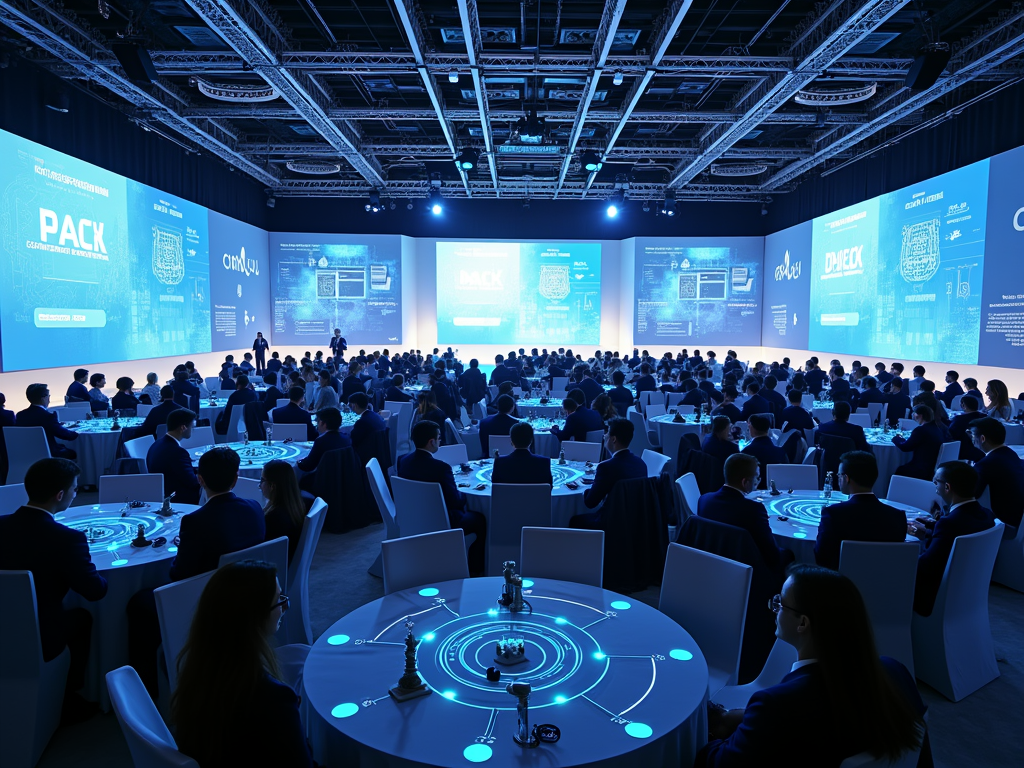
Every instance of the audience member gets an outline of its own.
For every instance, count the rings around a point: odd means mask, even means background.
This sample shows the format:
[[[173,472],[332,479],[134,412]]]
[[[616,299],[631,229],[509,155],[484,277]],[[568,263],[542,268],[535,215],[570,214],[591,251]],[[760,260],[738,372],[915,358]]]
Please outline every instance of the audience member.
[[[133,391],[134,381],[129,377],[121,377],[117,380],[115,385],[118,391],[110,401],[110,407],[114,410],[136,410],[141,403],[135,395]]]
[[[744,390],[747,395],[747,399],[743,404],[740,414],[740,420],[747,420],[751,414],[772,414],[773,412],[770,404],[762,395],[758,394],[761,388],[756,379],[749,377],[744,386]]]
[[[374,434],[385,432],[387,428],[387,424],[381,416],[370,409],[368,396],[362,392],[358,392],[349,397],[348,404],[358,417],[349,434],[352,447],[359,451],[360,447]]]
[[[822,422],[818,428],[818,435],[832,435],[849,439],[853,441],[855,450],[871,453],[871,449],[867,441],[863,428],[858,425],[849,423],[849,417],[851,413],[851,405],[847,402],[841,401],[833,404],[832,421]]]
[[[310,413],[303,407],[305,396],[305,390],[301,387],[292,387],[288,394],[288,403],[282,407],[274,408],[271,413],[273,424],[277,425],[284,424],[294,424],[305,425],[307,434],[306,439],[309,441],[317,439],[318,431],[313,425]]]
[[[978,476],[978,482],[974,494],[979,499],[987,489],[989,493],[989,504],[994,514],[1007,525],[1006,538],[1013,538],[1024,514],[1024,463],[1012,448],[1005,445],[1006,429],[1002,423],[989,416],[970,423],[970,431],[974,445],[985,455],[975,466]]]
[[[447,416],[438,406],[434,392],[429,389],[420,393],[417,397],[417,403],[412,418],[412,426],[425,420],[435,423],[440,431],[440,444],[445,445],[446,420]]]
[[[779,422],[786,431],[794,429],[805,430],[813,430],[815,426],[811,415],[802,405],[802,392],[794,388],[787,393],[788,405],[781,413],[779,417]]]
[[[712,415],[722,415],[728,417],[733,424],[744,420],[741,410],[733,403],[739,394],[737,389],[734,385],[728,384],[723,384],[722,388],[723,402],[712,410]]]
[[[641,458],[632,454],[629,449],[635,428],[627,419],[614,419],[609,425],[605,443],[611,458],[597,464],[593,485],[585,491],[583,499],[585,506],[589,509],[596,509],[611,492],[615,484],[620,481],[647,477],[647,467]],[[571,527],[589,527],[598,522],[600,513],[592,514],[575,515],[570,522]]]
[[[238,423],[244,424],[243,416],[241,412],[245,405],[250,402],[254,402],[258,399],[254,390],[250,388],[250,382],[247,374],[239,374],[235,380],[235,391],[231,393],[223,410],[218,416],[215,423],[215,428],[218,434],[227,436],[231,421],[231,415],[234,408],[239,408]],[[228,439],[234,439],[235,435],[230,435]]]
[[[535,435],[532,426],[525,422],[518,422],[511,427],[510,434],[514,450],[507,455],[495,458],[491,478],[493,483],[508,484],[546,484],[553,487],[550,458],[533,454],[529,449]]]
[[[703,452],[720,460],[724,463],[730,456],[739,452],[739,448],[732,437],[732,423],[727,416],[713,416],[711,427],[711,431],[704,439],[701,448]]]
[[[491,457],[492,453],[490,448],[489,439],[491,435],[509,435],[513,426],[520,422],[511,415],[516,403],[511,395],[502,395],[498,397],[495,403],[498,413],[487,417],[480,421],[479,430],[482,451],[486,457]]]
[[[990,417],[1006,421],[1012,420],[1013,416],[1012,407],[1010,403],[1008,389],[1005,383],[1000,380],[997,379],[988,381],[985,393],[988,402],[986,410],[986,414]]]
[[[100,373],[96,373],[89,376],[90,388],[88,391],[93,413],[100,413],[105,415],[110,408],[110,402],[108,397],[103,393],[102,388],[106,386],[106,380],[104,375]]]
[[[158,383],[158,375],[154,372],[147,373],[147,384],[143,388],[140,394],[140,401],[146,404],[153,405],[157,405],[161,399],[160,393],[161,387]],[[142,398],[149,397],[148,403]]]
[[[282,460],[274,459],[264,465],[259,483],[262,494],[266,501],[264,506],[265,524],[265,540],[270,541],[283,536],[288,537],[288,562],[292,563],[295,558],[307,511],[302,498],[294,467]]]
[[[17,413],[15,423],[17,427],[43,427],[51,457],[74,460],[78,457],[76,451],[57,443],[57,439],[65,441],[76,441],[79,434],[62,426],[59,421],[56,413],[47,410],[50,404],[50,393],[46,384],[32,383],[26,389],[26,398],[29,403],[28,408]]]
[[[924,405],[917,405],[913,410],[913,419],[919,426],[915,427],[908,439],[898,435],[891,440],[900,451],[913,453],[910,462],[902,465],[895,470],[894,474],[928,480],[933,474],[943,442],[952,442],[951,436],[945,427],[936,423],[931,408]]]
[[[359,422],[354,426],[350,435],[340,431],[342,424],[342,414],[337,408],[328,408],[317,413],[317,430],[319,435],[315,440],[309,454],[297,461],[297,466],[304,474],[300,481],[300,487],[304,490],[312,492],[316,470],[322,458],[327,452],[355,446],[355,432]],[[366,410],[365,412],[383,422],[378,415]]]
[[[187,504],[195,504],[200,501],[201,489],[196,473],[193,468],[191,454],[179,444],[190,438],[196,417],[194,413],[186,409],[175,408],[170,410],[165,420],[167,428],[166,434],[152,444],[147,452],[146,465],[148,473],[162,474],[164,478],[164,492],[167,497],[173,494],[176,502]]]
[[[747,418],[748,431],[751,441],[741,450],[743,454],[755,457],[760,465],[760,474],[759,489],[766,489],[767,466],[771,464],[789,464],[788,458],[783,448],[776,446],[769,435],[770,425],[769,416],[765,414],[752,414]]]
[[[89,402],[91,399],[86,383],[89,378],[89,370],[80,368],[74,371],[73,376],[73,381],[66,392],[65,402]]]

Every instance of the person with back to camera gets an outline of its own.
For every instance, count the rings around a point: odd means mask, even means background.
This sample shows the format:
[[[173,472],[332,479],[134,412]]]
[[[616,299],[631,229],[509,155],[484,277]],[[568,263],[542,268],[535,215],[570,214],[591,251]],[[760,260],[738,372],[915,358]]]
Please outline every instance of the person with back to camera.
[[[907,669],[896,660],[878,655],[869,618],[861,595],[850,579],[830,569],[804,564],[791,565],[780,595],[775,596],[768,607],[776,613],[776,637],[797,649],[798,660],[779,684],[753,693],[745,709],[727,711],[713,704],[709,706],[709,742],[697,756],[693,768],[728,768],[743,766],[786,766],[798,764],[823,768],[838,768],[845,759],[867,751],[876,759],[897,760],[911,750],[922,750],[916,765],[926,768],[933,764],[923,716],[926,708]],[[794,733],[794,723],[799,723],[799,734]]]
[[[550,458],[533,454],[530,449],[534,436],[534,430],[528,422],[517,422],[511,429],[510,435],[513,447],[513,451],[507,455],[495,458],[492,473],[492,484],[542,484],[553,485]]]
[[[270,644],[289,605],[289,598],[281,593],[280,580],[274,565],[248,560],[218,568],[208,582],[196,606],[187,641],[177,659],[179,681],[171,699],[171,718],[179,750],[206,768],[245,766],[249,768],[312,768],[313,764],[299,712],[299,698],[291,687],[282,682],[276,656]]]
[[[265,542],[284,536],[288,537],[288,562],[293,563],[307,512],[303,501],[294,469],[285,461],[274,459],[264,465],[259,483],[261,492],[266,501],[264,508],[265,518]]]

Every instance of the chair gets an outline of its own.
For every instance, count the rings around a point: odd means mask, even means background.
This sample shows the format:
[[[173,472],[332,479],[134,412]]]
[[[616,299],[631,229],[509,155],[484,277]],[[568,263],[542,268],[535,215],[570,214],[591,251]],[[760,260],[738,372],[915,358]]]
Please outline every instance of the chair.
[[[1004,526],[999,521],[993,528],[973,534],[960,536],[955,539],[937,595],[933,612],[928,618],[915,613],[912,620],[912,635],[916,677],[930,685],[952,701],[959,701],[999,676],[991,633],[988,606],[989,585]]]
[[[849,414],[848,421],[849,424],[856,425],[866,429],[872,427],[872,420],[870,414],[866,413]]]
[[[149,449],[155,442],[155,437],[152,435],[145,435],[145,436],[126,441],[124,445],[126,451],[131,458],[145,462]]]
[[[413,536],[425,533],[447,530],[450,526],[447,510],[441,488],[439,484],[408,480],[396,476],[391,478],[397,524],[403,537]]]
[[[239,437],[238,430],[240,421],[244,425],[243,417],[244,413],[244,405],[234,405],[231,410],[226,433],[223,435],[215,432],[214,441],[219,444],[239,441]]]
[[[125,499],[151,502],[164,500],[164,475],[159,473],[152,474],[120,475],[104,475],[99,478],[99,504],[106,504],[122,503]]]
[[[651,404],[644,409],[645,418],[649,420],[655,418],[666,415],[667,409],[665,405]]]
[[[682,505],[679,521],[683,523],[688,516],[696,515],[700,493],[695,474],[690,472],[679,477],[675,482],[680,494]]]
[[[202,427],[194,427],[190,437],[181,441],[181,447],[188,449],[206,446],[213,446],[215,443],[215,439],[213,427],[208,426]]]
[[[898,420],[898,429],[905,431],[911,431],[918,426],[917,422],[912,419],[906,418],[902,418]]]
[[[215,571],[210,571],[205,573],[156,588],[153,593],[160,625],[162,659],[164,663],[168,687],[166,693],[168,697],[175,688],[177,676],[177,657],[187,641],[192,619],[201,594]]]
[[[260,481],[254,478],[238,477],[233,493],[238,497],[257,501],[261,506],[265,504],[266,500],[263,495],[260,486]]]
[[[633,438],[630,444],[630,451],[636,455],[642,455],[643,450],[656,450],[659,446],[651,441],[647,423],[643,415],[631,407],[628,412],[628,417],[634,428]]]
[[[750,566],[692,548],[673,543],[668,548],[658,609],[674,620],[692,636],[704,654],[709,670],[709,696],[714,697],[725,685],[736,685],[738,675],[748,598],[753,570]],[[693,584],[702,584],[701,589],[692,589]]]
[[[378,460],[374,457],[366,465],[366,471],[372,493],[379,509],[386,528],[386,540],[396,539],[401,536],[397,522],[395,504]],[[380,552],[368,571],[372,576],[383,577],[382,556]]]
[[[464,463],[468,463],[468,451],[465,443],[456,443],[455,445],[440,446],[434,456],[437,459],[445,462],[452,466],[456,466]]]
[[[1024,592],[1024,521],[1018,527],[1014,538],[1001,541],[993,573],[992,580],[1019,592]],[[0,515],[4,511],[0,509]]]
[[[465,442],[460,432],[456,427],[454,423],[450,418],[445,418],[446,438],[446,442],[450,444],[458,444],[465,445]],[[464,422],[467,426],[469,423],[468,419]],[[462,411],[465,411],[464,406]]]
[[[486,539],[487,557],[486,571],[489,576],[501,575],[503,562],[507,560],[520,561],[521,532],[524,526],[546,527],[551,525],[551,486],[544,484],[493,484],[491,491],[491,506]]]
[[[277,570],[277,577],[283,593],[287,594],[289,588],[288,575],[288,551],[289,543],[287,537],[283,536],[261,543],[245,549],[223,554],[220,558],[218,563],[219,567],[246,560],[253,560],[262,561],[273,564]]]
[[[384,587],[386,595],[420,585],[469,578],[469,573],[464,534],[460,529],[448,529],[385,541],[381,543]]]
[[[23,483],[0,486],[0,516],[11,514],[28,502],[28,496]]]
[[[801,396],[801,404],[804,409],[809,410],[813,409],[814,401],[814,395],[810,394],[805,394]]]
[[[568,385],[569,379],[568,377],[552,377],[551,382],[551,391],[565,391]]]
[[[768,464],[767,469],[767,481],[769,485],[774,481],[779,491],[785,491],[789,489],[800,490],[818,490],[818,471],[816,466],[801,464]]]
[[[273,426],[273,441],[278,442],[290,439],[294,442],[304,442],[308,440],[307,426],[304,424],[278,424]]]
[[[870,425],[873,425],[881,421],[883,410],[886,404],[877,402],[871,402],[866,405],[870,421]]]
[[[890,481],[886,495],[887,500],[903,504],[927,511],[931,509],[933,501],[941,501],[937,495],[932,482],[925,480],[897,475],[893,475]]]
[[[143,418],[147,416],[151,410],[155,407],[155,404],[145,405],[147,404],[139,404],[136,409],[136,416]]]
[[[942,444],[937,458],[936,467],[944,463],[957,460],[958,459],[961,443],[958,441],[946,442]]]
[[[863,597],[873,628],[878,654],[897,659],[914,675],[914,659],[911,632],[917,563],[920,547],[916,542],[887,543],[846,540],[842,542],[839,571],[853,581]]]
[[[661,474],[665,469],[670,460],[669,457],[649,449],[644,449],[641,455],[642,459],[647,466],[648,474],[649,477],[655,477]]]
[[[50,458],[50,453],[44,427],[14,427],[8,426],[3,428],[3,434],[6,444],[9,465],[7,477],[7,484],[16,484],[23,483],[26,472],[32,464],[41,459]]]
[[[603,430],[595,430],[586,432],[585,438],[585,442],[598,443],[602,443],[606,432]]]
[[[957,411],[961,411],[961,402],[963,395],[957,395],[952,398],[950,406],[950,410]]]
[[[287,579],[289,594],[291,599],[290,610],[286,613],[282,628],[285,632],[285,642],[311,645],[314,640],[310,621],[309,596],[309,569],[314,556],[326,517],[327,503],[318,497],[305,517],[296,550],[295,560],[290,564]]]
[[[595,443],[589,442],[563,441],[561,444],[561,449],[564,453],[567,461],[590,461],[596,463],[600,461],[602,445],[600,442]]]
[[[728,709],[745,709],[750,697],[756,692],[777,685],[790,671],[793,663],[797,661],[798,655],[795,647],[777,638],[761,671],[755,680],[745,684],[724,687],[715,695],[714,700]]]
[[[204,385],[210,394],[213,395],[220,389],[220,381],[219,377],[207,377],[203,379]]]
[[[178,751],[176,743],[138,675],[132,667],[125,666],[108,672],[105,676],[111,703],[135,765],[150,768],[200,768],[196,761]]]
[[[0,702],[0,741],[3,745],[3,763],[10,768],[32,768],[38,761],[59,723],[70,661],[70,653],[66,648],[53,660],[45,662],[43,657],[33,574],[28,571],[0,571],[0,592],[4,597],[4,629],[0,633],[0,688],[3,692]]]
[[[510,435],[490,435],[488,438],[488,455],[484,458],[493,458],[496,449],[500,456],[506,456],[514,450]],[[570,444],[567,442],[563,442],[563,446]]]
[[[670,392],[666,394],[666,408],[671,409],[675,407],[686,407],[690,409],[687,413],[692,413],[693,409],[693,406],[680,406],[681,401],[686,395],[686,393],[678,392]]]
[[[605,535],[603,531],[523,526],[521,533],[521,559],[519,571],[531,578],[547,578],[589,585],[600,588],[603,584],[604,550]]]

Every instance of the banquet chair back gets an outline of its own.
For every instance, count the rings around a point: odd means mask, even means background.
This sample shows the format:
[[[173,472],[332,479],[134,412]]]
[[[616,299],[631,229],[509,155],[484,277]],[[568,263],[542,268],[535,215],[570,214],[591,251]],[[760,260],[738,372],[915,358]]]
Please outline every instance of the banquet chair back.
[[[502,575],[502,562],[509,560],[520,562],[520,550],[523,526],[551,526],[552,487],[545,484],[493,484],[491,490],[491,506],[486,539],[486,573],[490,576]]]
[[[452,420],[449,418],[445,418],[446,438],[446,443],[449,445],[465,445],[464,439]],[[468,419],[465,423],[468,425]],[[463,406],[463,411],[465,410]]]
[[[391,458],[392,463],[396,463],[398,457],[412,451],[411,437],[411,423],[414,409],[412,403],[404,403],[392,401],[386,401],[385,406],[392,414],[388,422],[390,428]]]
[[[645,408],[644,413],[645,417],[649,420],[655,418],[666,415],[667,411],[667,407],[665,405],[655,404],[650,404]]]
[[[768,464],[767,469],[767,481],[769,485],[774,481],[778,489],[784,492],[789,489],[800,490],[818,490],[818,471],[816,466],[802,464]]]
[[[220,381],[219,377],[205,377],[203,380],[205,387],[210,394],[214,394],[220,390]]]
[[[551,382],[551,391],[565,391],[568,385],[569,379],[568,377],[552,377]]]
[[[19,483],[0,486],[0,516],[8,515],[12,513],[28,502],[28,496],[23,483]]]
[[[533,578],[546,578],[585,584],[599,588],[603,586],[604,546],[605,536],[604,531],[524,526],[521,531],[521,560],[519,564],[519,572]]]
[[[471,419],[476,420],[478,423],[488,416],[487,415],[486,407],[482,401],[479,401],[473,404],[472,409]]]
[[[41,459],[50,458],[50,453],[45,431],[43,427],[36,426],[30,427],[17,427],[5,426],[3,431],[9,462],[7,484],[14,484],[23,483],[25,475],[32,464]]]
[[[205,573],[156,588],[153,592],[160,628],[162,657],[165,667],[168,685],[167,696],[176,689],[178,656],[187,641],[196,607],[202,593],[214,572],[210,571]]]
[[[308,437],[306,424],[279,424],[274,426],[272,435],[274,443],[290,439],[296,443],[305,443]]]
[[[578,442],[570,440],[561,442],[561,449],[564,453],[567,461],[588,461],[596,463],[600,461],[601,452],[602,446],[602,442]]]
[[[961,411],[961,404],[963,395],[957,395],[952,398],[950,405],[950,410],[957,411]]]
[[[841,455],[856,449],[855,443],[852,439],[835,435],[823,434],[819,432],[817,436],[818,442],[822,450],[817,457],[820,461],[819,479],[824,478],[829,471],[834,473],[834,483],[838,471]]]
[[[149,448],[155,443],[155,437],[152,435],[145,435],[145,436],[126,441],[124,444],[125,449],[129,457],[145,462]]]
[[[469,578],[469,573],[464,534],[461,529],[450,529],[400,538],[382,542],[383,577],[385,595],[420,585]]]
[[[724,687],[715,695],[715,701],[728,709],[745,709],[751,696],[756,692],[779,684],[782,680],[791,670],[792,666],[798,659],[798,654],[794,646],[777,638],[761,671],[753,681],[745,684]]]
[[[886,757],[876,758],[868,752],[862,752],[847,758],[840,764],[840,768],[917,768],[920,758],[921,746],[904,752],[897,760],[890,760]]]
[[[38,761],[59,724],[71,654],[66,648],[54,659],[48,662],[43,660],[34,578],[30,571],[0,571],[0,592],[4,597],[4,629],[0,633],[0,688],[4,692],[0,699],[0,742],[3,746],[3,764],[12,768],[32,768]]]
[[[848,423],[854,425],[859,426],[865,429],[872,427],[872,422],[870,414],[866,413],[854,413],[849,415],[848,419]]]
[[[105,676],[111,704],[130,752],[134,765],[149,768],[199,768],[197,762],[179,751],[175,741],[137,673],[131,666],[125,666],[108,672]]]
[[[936,467],[944,463],[957,460],[958,459],[961,443],[958,441],[945,442],[941,445],[936,464]]]
[[[440,484],[409,480],[395,476],[391,478],[397,524],[403,538],[420,534],[445,530],[450,527],[448,514]]]
[[[709,668],[709,693],[712,698],[726,685],[735,685],[737,681],[748,598],[753,570],[750,566],[692,548],[672,543],[668,548],[658,609],[674,620],[691,634],[703,653]],[[692,585],[700,583],[701,589],[693,589]]]
[[[646,420],[643,415],[631,407],[628,413],[628,417],[634,428],[633,437],[629,447],[631,452],[635,455],[642,455],[644,450],[656,450],[658,446],[651,442]]]
[[[460,420],[464,428],[468,428],[471,423],[471,417],[464,403],[460,407]]]
[[[933,483],[923,479],[894,475],[890,480],[886,496],[887,500],[903,504],[927,511],[931,509],[933,500],[941,503],[941,499],[937,496]]]
[[[993,581],[1019,592],[1024,592],[1024,521],[1017,526],[1016,535],[1012,538],[1005,538],[1001,541],[992,577]],[[989,506],[982,501],[982,506]],[[0,509],[0,515],[4,511]],[[985,488],[987,494],[989,489]],[[4,489],[0,488],[0,493]]]
[[[285,620],[282,627],[285,631],[284,643],[297,643],[311,645],[314,640],[310,621],[309,596],[309,572],[326,517],[327,504],[323,499],[317,498],[304,519],[294,560],[290,565],[287,578],[290,601],[290,609],[285,615]]]
[[[883,411],[886,405],[885,403],[879,403],[873,402],[866,405],[867,411],[870,421],[870,426],[874,426],[876,423],[880,423]]]
[[[918,556],[921,548],[917,542],[885,543],[847,540],[842,542],[839,571],[853,581],[863,597],[874,633],[878,654],[896,659],[914,675],[914,662],[911,628]]]
[[[900,418],[898,421],[898,429],[905,431],[912,431],[919,425],[913,419],[909,418]]]
[[[680,523],[683,523],[689,517],[697,514],[698,503],[700,494],[695,474],[690,472],[679,477],[676,481],[682,504],[679,516]]]
[[[235,495],[241,498],[257,501],[262,507],[266,502],[260,487],[260,481],[254,478],[238,477],[236,484],[232,490]]]
[[[215,444],[215,439],[213,427],[209,426],[194,427],[190,437],[181,441],[181,446],[187,450],[190,449]]]
[[[686,393],[680,392],[668,392],[666,395],[666,408],[672,409],[673,408],[680,408],[685,407],[691,409],[685,412],[689,413],[693,411],[693,406],[680,406],[681,401],[686,395]],[[681,409],[680,412],[684,412]]]
[[[586,442],[597,443],[602,443],[605,435],[605,429],[599,430],[587,431],[585,436]]]
[[[799,464],[805,455],[807,448],[807,444],[804,439],[802,430],[795,430],[784,431],[777,441],[777,443],[785,452],[790,464]]]
[[[396,519],[396,511],[394,502],[379,463],[376,458],[372,458],[365,466],[370,488],[385,524],[386,540],[391,540],[401,537]],[[379,578],[383,576],[382,556],[379,552],[377,557],[368,570],[370,574]]]
[[[239,441],[238,427],[240,422],[244,424],[243,418],[244,414],[244,405],[234,405],[231,410],[226,433],[223,435],[215,432],[215,439],[216,443],[224,443]]]
[[[912,620],[912,635],[916,677],[930,685],[952,701],[959,701],[998,677],[1000,673],[996,661],[989,619],[989,585],[1004,526],[1000,521],[991,528],[977,533],[956,537],[942,578],[931,615],[927,617],[914,613]]]
[[[150,502],[161,501],[164,497],[164,475],[159,473],[150,474],[120,475],[104,475],[99,478],[98,491],[98,504],[105,504],[123,503],[126,499],[133,501],[146,501]]]
[[[467,448],[464,443],[457,443],[453,445],[440,446],[434,456],[437,460],[442,461],[453,467],[469,461]],[[447,420],[449,424],[451,420]]]
[[[801,396],[801,405],[804,409],[809,410],[813,408],[814,402],[814,394],[805,394]]]
[[[647,467],[648,477],[657,477],[664,471],[669,461],[669,457],[649,449],[645,449],[642,453],[641,457]]]
[[[288,578],[288,552],[289,542],[287,536],[283,536],[237,551],[223,554],[218,561],[218,567],[247,560],[256,560],[273,564],[277,571],[277,577],[283,593],[288,594],[290,586]]]
[[[510,435],[490,435],[488,438],[488,455],[484,458],[493,458],[496,449],[500,456],[508,456],[514,449]],[[566,441],[563,446],[569,444]]]
[[[147,416],[151,410],[155,407],[155,404],[139,404],[136,409],[136,416],[143,418]]]

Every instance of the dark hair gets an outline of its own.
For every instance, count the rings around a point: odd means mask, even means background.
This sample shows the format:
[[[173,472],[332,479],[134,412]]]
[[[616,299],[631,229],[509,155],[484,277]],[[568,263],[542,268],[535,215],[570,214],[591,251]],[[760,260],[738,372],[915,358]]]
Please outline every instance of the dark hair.
[[[863,487],[872,487],[878,478],[879,473],[876,459],[873,454],[863,451],[850,451],[840,455],[840,463],[845,470],[845,474],[856,484]]]
[[[73,461],[62,458],[44,458],[33,463],[26,472],[24,479],[24,486],[30,502],[46,502],[53,498],[60,492],[69,490],[75,478],[81,474],[79,466]]]
[[[175,736],[182,750],[192,754],[210,755],[212,762],[231,762],[231,740],[222,736],[222,729],[217,726],[226,713],[242,712],[249,705],[265,675],[281,679],[276,657],[265,634],[265,626],[276,591],[276,567],[268,563],[248,560],[227,565],[214,572],[198,601],[191,623],[188,639],[177,658],[178,684],[171,698],[171,720],[175,727]]]
[[[852,411],[851,405],[845,401],[834,402],[832,411],[833,415],[833,420],[843,422],[847,422]]]
[[[602,420],[610,420],[618,417],[618,413],[610,397],[606,392],[602,392],[602,394],[598,395],[594,400],[591,407],[601,416]]]
[[[240,390],[248,388],[250,382],[248,376],[245,374],[239,374],[235,380],[236,390]]]
[[[237,481],[240,459],[238,453],[228,447],[216,447],[202,454],[199,461],[197,473],[203,480],[208,490],[218,493],[229,491]]]
[[[802,401],[802,391],[795,388],[789,391],[787,395],[788,401],[794,404],[800,404]]]
[[[977,470],[965,462],[953,460],[936,466],[936,472],[942,470],[944,482],[949,485],[954,495],[961,498],[973,498],[979,481],[979,476]]]
[[[713,417],[712,421],[712,434],[717,434],[726,429],[731,427],[732,423],[728,416],[721,415]]]
[[[340,429],[343,420],[340,410],[334,407],[330,407],[319,410],[317,413],[318,424],[323,423],[328,430],[336,430]]]
[[[730,397],[735,399],[739,394],[737,388],[733,385],[724,385],[721,389],[723,396]]]
[[[172,400],[175,395],[174,389],[169,385],[165,385],[160,388],[159,393],[161,400]]]
[[[397,388],[401,388],[404,384],[405,380],[403,374],[396,374],[392,380],[392,386]]]
[[[277,373],[273,371],[267,371],[263,376],[263,380],[265,384],[272,385],[276,385],[277,381]]]
[[[987,387],[990,393],[990,402],[992,407],[1001,408],[1010,405],[1008,389],[1005,383],[998,379],[994,379],[987,382]]]
[[[621,418],[614,418],[608,424],[608,435],[615,437],[619,444],[627,446],[631,443],[634,435],[634,426],[629,420]]]
[[[303,399],[305,395],[305,389],[299,386],[295,386],[289,389],[288,394],[289,401],[297,403]]]
[[[927,370],[922,366],[918,365],[913,367],[913,372],[915,376],[923,376]]]
[[[1000,445],[1004,443],[1006,438],[1006,429],[1004,425],[996,419],[990,417],[986,417],[975,421],[971,423],[969,428],[980,436],[985,437],[987,442],[991,444]]]
[[[411,439],[417,449],[424,449],[432,439],[439,438],[440,434],[440,426],[431,420],[423,420],[418,422],[413,427],[411,431]]]
[[[767,432],[771,427],[771,420],[767,414],[751,414],[747,420],[750,426],[760,432]]]
[[[753,377],[749,377],[745,382],[743,386],[745,392],[748,392],[752,390],[756,393],[761,389],[761,384]]]
[[[115,385],[118,391],[129,390],[134,386],[134,380],[129,377],[119,377],[116,382]]]
[[[78,381],[77,380],[83,377],[88,376],[89,372],[87,369],[79,368],[74,371],[73,376],[74,380]]]
[[[425,390],[418,394],[416,410],[420,417],[439,409],[436,398],[433,392],[429,390]],[[501,400],[508,396],[502,396],[498,401],[499,412],[501,409]]]
[[[351,406],[355,406],[361,409],[368,408],[369,402],[367,395],[363,392],[356,392],[349,396],[348,403]]]
[[[913,413],[922,417],[922,418],[925,423],[934,421],[934,411],[928,405],[918,405],[913,408]]]
[[[921,392],[927,392],[934,393],[935,389],[935,383],[930,380],[922,380],[920,387]]]
[[[519,422],[511,427],[510,434],[512,443],[515,448],[528,448],[532,442],[534,437],[534,431],[531,425],[526,422]]]
[[[26,398],[30,404],[41,404],[41,402],[46,396],[49,390],[48,385],[40,383],[32,383],[26,389]]]
[[[845,374],[845,371],[842,365],[835,365],[831,368],[830,373],[834,373],[838,378],[842,378]]]
[[[758,459],[751,454],[735,453],[726,458],[724,469],[725,483],[731,486],[739,486],[742,481],[749,478],[753,478],[757,474],[759,467]]]
[[[615,370],[612,374],[612,381],[614,385],[619,386],[623,385],[625,378],[625,374],[620,370]]]
[[[166,424],[168,431],[174,431],[178,429],[182,426],[190,423],[196,420],[196,415],[192,410],[181,408],[171,410],[167,417]]]
[[[567,397],[562,401],[562,406],[566,412],[570,414],[574,412],[578,409],[579,405],[577,401],[571,398]]]
[[[973,389],[977,388],[978,383],[976,379],[968,377],[964,379],[964,383],[968,389]]]
[[[567,397],[576,401],[579,406],[586,407],[587,403],[587,398],[585,393],[580,388],[574,388],[567,393]]]
[[[960,404],[963,411],[977,411],[979,407],[978,399],[972,395],[963,395],[960,400]]]
[[[764,386],[768,389],[773,390],[778,383],[778,380],[776,376],[772,375],[767,375],[764,380]]]
[[[271,488],[272,492],[267,497],[267,504],[264,509],[267,513],[273,509],[284,510],[287,516],[296,528],[301,531],[306,513],[295,471],[286,461],[275,459],[265,463],[262,472],[264,483],[264,492]]]
[[[877,388],[877,381],[873,376],[867,375],[862,379],[862,383],[864,387],[870,389]]]
[[[959,374],[956,370],[947,371],[946,376],[950,378],[955,382],[959,380]]]
[[[512,396],[503,393],[496,401],[496,407],[499,413],[506,414],[511,412],[515,407],[515,402]]]
[[[90,376],[90,386],[97,387],[99,382],[105,380],[104,374],[100,373],[95,373]]]

